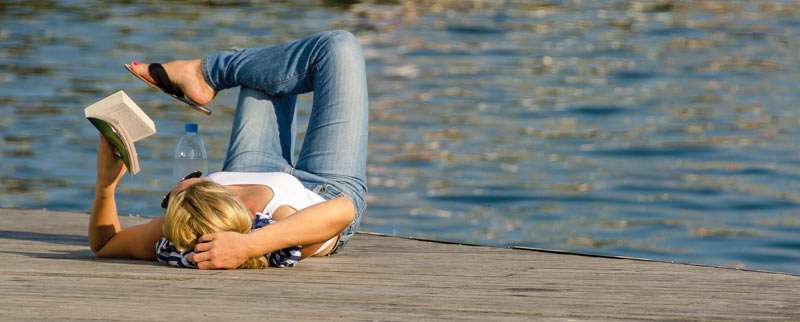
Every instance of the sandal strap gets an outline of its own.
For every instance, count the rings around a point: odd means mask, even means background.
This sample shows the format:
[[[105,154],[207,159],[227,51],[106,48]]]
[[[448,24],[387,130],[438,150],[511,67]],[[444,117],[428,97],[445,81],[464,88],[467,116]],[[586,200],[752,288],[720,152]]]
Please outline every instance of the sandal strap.
[[[165,92],[172,95],[179,97],[184,97],[184,94],[180,88],[171,81],[168,75],[163,67],[160,63],[153,63],[148,66],[148,71],[150,75],[155,81],[158,86]]]

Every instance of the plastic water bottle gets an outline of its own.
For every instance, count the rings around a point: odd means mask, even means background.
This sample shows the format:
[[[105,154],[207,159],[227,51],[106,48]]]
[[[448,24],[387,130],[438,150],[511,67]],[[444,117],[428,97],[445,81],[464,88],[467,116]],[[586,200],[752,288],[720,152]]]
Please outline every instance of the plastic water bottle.
[[[174,180],[179,180],[188,174],[195,171],[202,171],[205,176],[208,170],[207,161],[207,152],[202,138],[198,133],[198,125],[195,123],[187,123],[185,126],[185,134],[179,139],[174,153],[173,176]]]

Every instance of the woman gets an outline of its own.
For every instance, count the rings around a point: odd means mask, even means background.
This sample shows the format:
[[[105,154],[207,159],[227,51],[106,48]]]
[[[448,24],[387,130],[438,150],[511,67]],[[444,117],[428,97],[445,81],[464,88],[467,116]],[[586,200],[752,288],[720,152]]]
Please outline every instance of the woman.
[[[155,245],[168,230],[164,218],[180,217],[177,209],[197,210],[192,205],[208,205],[208,201],[192,193],[192,186],[210,181],[224,189],[217,198],[233,198],[252,221],[265,212],[275,196],[294,196],[298,193],[312,193],[322,197],[315,202],[312,196],[298,207],[290,204],[278,205],[270,215],[278,222],[249,233],[228,231],[199,234],[187,259],[201,269],[235,268],[250,260],[289,247],[304,245],[302,256],[333,254],[343,247],[356,230],[365,209],[365,185],[368,109],[366,79],[363,56],[354,35],[344,31],[329,31],[279,46],[217,53],[201,59],[171,62],[163,65],[163,72],[190,102],[203,105],[209,103],[218,91],[237,86],[241,89],[223,172],[206,178],[188,178],[177,183],[170,193],[165,217],[154,219],[148,223],[124,229],[120,227],[113,193],[126,169],[114,157],[108,144],[101,138],[98,150],[96,191],[89,228],[89,239],[92,250],[100,257],[156,259]],[[313,106],[302,149],[296,161],[292,157],[295,133],[294,123],[296,95],[314,92]],[[228,172],[259,173],[283,183],[231,179]],[[154,82],[152,66],[133,63],[132,71],[145,80]],[[300,183],[304,191],[292,184],[292,179]],[[294,186],[292,191],[279,190]]]

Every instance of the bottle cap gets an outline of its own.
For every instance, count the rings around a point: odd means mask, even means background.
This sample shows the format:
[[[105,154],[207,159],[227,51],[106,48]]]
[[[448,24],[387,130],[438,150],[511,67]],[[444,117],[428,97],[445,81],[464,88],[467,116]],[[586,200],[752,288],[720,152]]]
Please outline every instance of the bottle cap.
[[[188,133],[197,133],[198,131],[198,124],[194,123],[186,123],[185,126],[185,132]]]

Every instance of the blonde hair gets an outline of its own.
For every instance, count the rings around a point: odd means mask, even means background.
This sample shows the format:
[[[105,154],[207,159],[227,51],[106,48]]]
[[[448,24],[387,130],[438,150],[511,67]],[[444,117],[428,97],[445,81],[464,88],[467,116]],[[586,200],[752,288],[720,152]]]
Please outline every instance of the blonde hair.
[[[251,221],[248,210],[227,190],[219,184],[209,181],[202,181],[190,186],[186,189],[171,196],[164,217],[165,221],[162,228],[164,236],[175,245],[176,249],[181,253],[194,248],[199,238],[204,234],[226,231],[232,231],[242,233],[248,233],[251,228]],[[268,265],[265,256],[257,256],[249,259],[237,268],[266,268]]]

